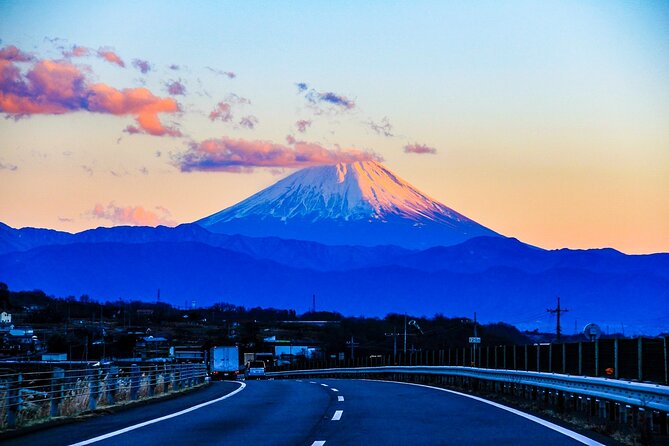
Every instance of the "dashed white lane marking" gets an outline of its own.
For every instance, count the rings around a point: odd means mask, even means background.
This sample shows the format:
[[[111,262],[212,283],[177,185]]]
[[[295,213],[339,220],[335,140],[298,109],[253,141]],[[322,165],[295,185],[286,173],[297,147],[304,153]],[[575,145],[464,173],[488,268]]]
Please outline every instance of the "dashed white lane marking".
[[[297,379],[296,382],[302,382],[302,380]]]
[[[174,413],[150,420],[108,433],[103,435],[86,440],[70,445],[71,446],[83,446],[101,441],[142,427],[156,423],[179,416],[218,402],[228,398],[242,391],[246,386],[246,384],[242,382],[234,382],[241,387],[228,394],[216,399],[208,401]]]
[[[322,383],[320,385],[325,387],[329,387],[327,386],[329,385]]]
[[[334,388],[332,388],[330,389],[334,392],[338,392],[338,389]]]
[[[336,410],[331,420],[334,421],[338,421],[341,419],[343,412],[343,410]]]
[[[585,436],[572,431],[545,420],[495,402],[471,395],[447,389],[440,388],[422,384],[411,383],[391,381],[384,381],[390,383],[410,385],[428,388],[470,398],[512,413],[537,423],[571,438],[583,444],[590,446],[604,446],[603,444],[596,441]]]
[[[338,401],[340,402],[344,401],[344,396],[338,396]]]
[[[327,441],[314,441],[311,446],[323,446],[326,442]]]
[[[318,384],[316,382],[312,381],[308,382],[311,384]]]

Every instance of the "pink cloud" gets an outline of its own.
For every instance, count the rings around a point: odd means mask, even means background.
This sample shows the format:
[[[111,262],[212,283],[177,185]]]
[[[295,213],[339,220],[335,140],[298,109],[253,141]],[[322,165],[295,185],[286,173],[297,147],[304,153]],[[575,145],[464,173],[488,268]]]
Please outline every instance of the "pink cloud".
[[[298,120],[295,124],[295,125],[297,129],[300,133],[305,133],[307,129],[307,128],[311,126],[312,122],[311,120]]]
[[[89,213],[90,217],[98,219],[102,219],[110,221],[114,224],[121,225],[144,226],[156,226],[160,225],[173,226],[176,224],[171,218],[170,212],[163,207],[157,207],[152,210],[146,209],[141,206],[117,206],[113,201],[106,206],[98,203],[94,207]]]
[[[97,52],[98,57],[102,58],[109,62],[117,65],[121,67],[125,67],[125,64],[121,58],[112,50],[108,48],[100,48]]]
[[[173,113],[179,111],[179,104],[172,98],[163,98],[155,96],[147,88],[135,88],[119,90],[102,83],[90,84],[80,69],[66,61],[41,60],[36,62],[24,76],[12,62],[0,60],[0,111],[16,118],[34,114],[61,114],[79,111],[86,111],[121,116],[130,115],[134,117],[138,125],[135,129],[155,136],[180,136],[179,130],[162,125],[158,117],[158,113]]]
[[[22,51],[13,45],[10,45],[0,49],[0,61],[19,62],[29,62],[34,60],[33,56]]]
[[[236,139],[224,137],[219,139],[211,139],[200,142],[191,142],[187,152],[176,159],[178,165],[183,172],[199,171],[251,172],[256,167],[281,168],[291,168],[370,160],[382,161],[380,157],[373,153],[353,148],[349,149],[328,149],[319,144],[293,140],[292,147],[267,141]]]
[[[404,153],[425,154],[436,154],[437,150],[429,146],[422,144],[415,143],[413,144],[409,144],[404,147]]]
[[[63,52],[63,56],[68,58],[75,57],[82,57],[89,56],[91,52],[92,51],[88,48],[85,47],[74,45],[71,50],[68,50]]]
[[[233,117],[231,111],[231,105],[223,101],[218,103],[216,107],[209,115],[209,119],[212,121],[219,120],[225,122],[231,121]]]

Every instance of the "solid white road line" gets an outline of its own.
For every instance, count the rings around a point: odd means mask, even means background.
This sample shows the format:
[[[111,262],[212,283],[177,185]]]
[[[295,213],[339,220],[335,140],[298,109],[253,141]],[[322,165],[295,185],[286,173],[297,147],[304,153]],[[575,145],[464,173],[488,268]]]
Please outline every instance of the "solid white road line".
[[[332,388],[330,389],[334,392],[338,392],[338,389],[334,388]]]
[[[338,401],[340,402],[344,401],[344,396],[338,396]]]
[[[447,389],[420,384],[412,383],[389,381],[383,381],[381,382],[401,384],[424,387],[470,398],[512,413],[537,423],[571,438],[583,444],[590,446],[604,446],[603,444],[585,436],[550,422],[529,414],[501,404],[478,397],[471,395]],[[375,381],[373,380],[364,380],[367,381]]]
[[[323,446],[326,442],[327,441],[314,441],[311,446]]]
[[[221,401],[230,397],[242,391],[246,386],[246,384],[242,382],[234,382],[240,385],[240,388],[228,394],[216,399],[202,403],[180,411],[164,416],[133,425],[128,427],[80,442],[70,445],[71,446],[83,446],[104,440],[149,425],[156,423],[182,415]]]
[[[329,387],[327,386],[329,385],[321,383],[320,385],[325,387]]]
[[[334,421],[338,421],[341,419],[343,412],[343,410],[336,410],[331,420]]]

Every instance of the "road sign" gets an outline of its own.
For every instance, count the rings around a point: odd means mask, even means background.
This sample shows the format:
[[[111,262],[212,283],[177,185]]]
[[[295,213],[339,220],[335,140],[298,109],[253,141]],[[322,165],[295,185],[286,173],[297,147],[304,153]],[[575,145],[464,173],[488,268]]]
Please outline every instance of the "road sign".
[[[474,344],[480,344],[481,342],[481,338],[479,337],[469,337],[469,343]]]

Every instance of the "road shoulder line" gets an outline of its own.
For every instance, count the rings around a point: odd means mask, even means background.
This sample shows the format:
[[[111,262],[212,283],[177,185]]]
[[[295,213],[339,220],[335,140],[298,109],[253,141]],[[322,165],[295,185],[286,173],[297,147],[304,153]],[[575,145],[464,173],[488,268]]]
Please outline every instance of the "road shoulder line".
[[[235,395],[243,390],[246,386],[246,384],[242,382],[234,382],[240,385],[239,388],[223,396],[191,407],[177,412],[160,417],[140,423],[86,440],[70,445],[71,446],[83,446],[94,443],[149,425],[186,414],[201,408],[221,401]]]
[[[364,381],[385,382],[423,387],[449,393],[473,399],[509,412],[534,422],[571,438],[583,444],[590,446],[604,446],[603,444],[583,435],[560,426],[548,421],[535,416],[490,400],[448,389],[421,384],[395,381],[364,380]]]

